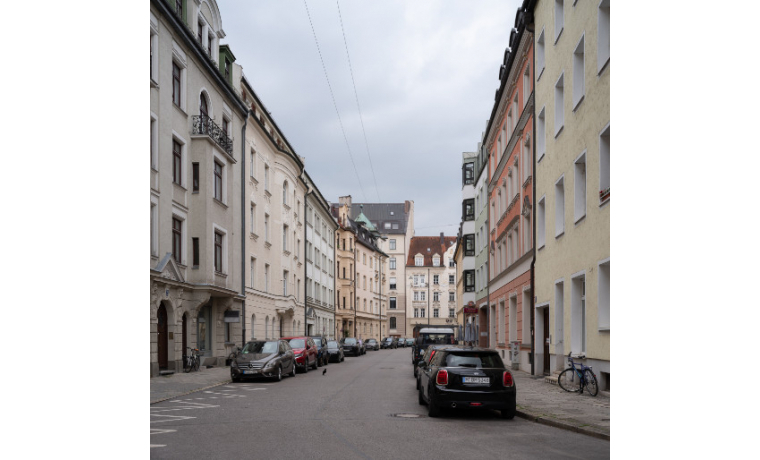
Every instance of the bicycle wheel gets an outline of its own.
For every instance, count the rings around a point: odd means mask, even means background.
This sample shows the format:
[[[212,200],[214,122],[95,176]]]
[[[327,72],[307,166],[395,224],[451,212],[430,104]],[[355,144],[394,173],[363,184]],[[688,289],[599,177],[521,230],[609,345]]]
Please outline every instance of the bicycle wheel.
[[[194,359],[193,366],[193,370],[198,371],[199,369],[200,363],[200,359],[199,357],[195,357]]]
[[[587,391],[592,395],[590,396],[596,396],[598,393],[598,386],[596,378],[592,371],[589,369],[585,369],[584,373],[585,387]]]
[[[184,359],[184,372],[187,373],[191,371],[192,367],[192,362],[190,357],[189,356],[185,356]]]
[[[580,376],[577,375],[574,369],[569,368],[561,372],[558,378],[558,383],[560,387],[564,390],[568,392],[579,392],[581,388],[581,381]]]

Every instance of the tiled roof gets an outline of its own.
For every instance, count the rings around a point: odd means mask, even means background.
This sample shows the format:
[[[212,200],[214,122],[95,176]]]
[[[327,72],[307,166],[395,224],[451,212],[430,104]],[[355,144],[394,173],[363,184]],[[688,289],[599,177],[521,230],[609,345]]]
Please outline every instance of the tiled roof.
[[[410,242],[410,246],[406,266],[415,266],[415,256],[421,253],[424,257],[424,266],[433,266],[433,256],[437,253],[440,257],[440,266],[444,266],[444,255],[446,251],[451,245],[456,243],[456,237],[446,237],[442,234],[439,236],[427,236],[413,237]]]
[[[352,203],[350,212],[352,219],[356,219],[359,214],[363,213],[377,229],[381,234],[405,234],[406,232],[408,217],[405,212],[405,203]],[[387,222],[391,228],[385,228]],[[398,228],[393,229],[394,223]]]

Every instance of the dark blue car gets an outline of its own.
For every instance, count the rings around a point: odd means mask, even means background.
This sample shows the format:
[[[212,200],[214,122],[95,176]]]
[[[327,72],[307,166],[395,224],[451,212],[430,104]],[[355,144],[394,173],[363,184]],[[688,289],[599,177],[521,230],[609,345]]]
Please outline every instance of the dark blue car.
[[[323,365],[327,365],[329,362],[329,354],[326,347],[327,343],[327,339],[325,337],[317,336],[311,336],[312,340],[313,340],[317,347],[318,351],[317,361],[319,366]]]

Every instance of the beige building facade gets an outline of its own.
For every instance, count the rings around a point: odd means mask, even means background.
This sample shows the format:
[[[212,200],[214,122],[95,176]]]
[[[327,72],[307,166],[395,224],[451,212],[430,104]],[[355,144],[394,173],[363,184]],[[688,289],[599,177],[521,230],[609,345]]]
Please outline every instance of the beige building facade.
[[[579,361],[593,367],[600,381],[600,389],[609,391],[610,365],[610,98],[610,17],[609,0],[599,2],[541,1],[535,2],[535,25],[536,188],[536,258],[535,273],[536,307],[536,341],[548,340],[551,358],[544,372],[560,370],[565,367],[568,353],[586,356]]]
[[[411,336],[415,326],[420,325],[449,325],[453,327],[456,320],[456,309],[457,305],[456,296],[456,265],[454,259],[454,254],[456,243],[456,237],[445,237],[442,232],[439,236],[416,236],[411,239],[406,265],[407,315],[407,335]]]

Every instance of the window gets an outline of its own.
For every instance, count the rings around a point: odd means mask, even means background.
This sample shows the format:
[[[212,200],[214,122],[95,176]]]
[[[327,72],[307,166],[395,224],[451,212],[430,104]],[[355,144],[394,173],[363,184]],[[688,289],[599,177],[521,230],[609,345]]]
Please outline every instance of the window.
[[[585,152],[575,161],[574,168],[574,219],[576,223],[586,215],[586,155]]]
[[[453,308],[449,308],[449,318],[454,318],[455,314],[455,309]]]
[[[175,11],[180,18],[184,18],[183,13],[183,0],[175,0]]]
[[[158,243],[157,224],[157,203],[151,202],[150,215],[150,232],[151,256],[157,256],[158,252],[157,241]]]
[[[172,223],[172,244],[173,256],[175,260],[178,264],[182,264],[182,220],[181,220],[173,216]]]
[[[475,234],[469,234],[464,236],[464,256],[475,256]]]
[[[454,291],[450,291],[449,294],[449,302],[454,302],[455,300],[455,293]]]
[[[555,237],[561,236],[564,232],[564,176],[555,184]]]
[[[434,285],[438,285],[439,283],[439,275],[433,275],[433,283]]]
[[[181,107],[181,99],[182,77],[182,70],[178,64],[173,61],[172,64],[172,97],[173,103],[179,107]]]
[[[449,284],[455,284],[455,276],[454,274],[450,274],[449,277]]]
[[[397,327],[397,321],[396,317],[391,317],[389,321],[390,328],[392,329],[396,329]]]
[[[193,183],[192,188],[193,192],[198,192],[199,190],[199,163],[193,163],[192,165]]]
[[[265,225],[265,242],[269,242],[269,215],[267,214],[265,214],[264,227]]]
[[[421,256],[415,256],[415,266],[423,266],[424,264],[424,257],[420,255]]]
[[[463,165],[463,184],[465,185],[474,183],[474,163],[470,162]]]
[[[283,190],[282,199],[282,203],[287,206],[288,204],[287,200],[288,192],[288,183],[286,180],[283,184]]]
[[[564,74],[562,74],[555,85],[555,107],[554,105],[555,112],[554,123],[555,133],[555,137],[559,135],[564,125],[564,85],[563,81],[564,77]]]
[[[450,268],[454,268],[455,266],[455,262],[453,258],[449,260],[449,266]]]
[[[439,300],[439,292],[434,292],[433,295],[433,301],[438,302]]]
[[[555,0],[554,17],[555,15],[555,29],[554,27],[555,34],[555,38],[554,40],[556,44],[563,30],[564,24],[564,0]]]
[[[396,284],[396,278],[394,277],[390,277],[389,282],[389,289],[393,290],[397,289]]]
[[[389,261],[389,269],[391,270],[395,270],[396,268],[396,258],[390,258]]]
[[[463,220],[467,221],[471,220],[475,220],[474,199],[468,199],[463,201]]]
[[[173,182],[179,185],[182,185],[182,145],[175,139],[173,139]]]
[[[391,223],[389,222],[385,222],[384,225],[384,229],[391,229]]]
[[[420,309],[416,308],[414,310],[414,318],[419,317],[419,310]]]
[[[577,353],[586,353],[586,317],[585,290],[586,286],[585,279],[585,275],[581,275],[572,279],[571,294],[571,352]]]
[[[538,116],[537,131],[537,143],[538,155],[537,162],[540,162],[544,155],[546,150],[546,135],[545,112],[545,107],[542,108]]]
[[[390,239],[389,244],[389,249],[391,250],[395,250],[396,248],[396,240],[394,239]]]
[[[389,309],[396,309],[397,307],[397,298],[395,297],[390,297],[389,304]]]
[[[424,318],[425,316],[425,308],[421,308],[420,311],[420,317]]]
[[[529,61],[526,65],[525,70],[523,76],[523,110],[527,104],[527,102],[531,93],[530,65]]]
[[[610,331],[610,262],[608,259],[606,262],[599,264],[598,277],[598,329],[601,331]]]
[[[433,266],[438,267],[440,266],[440,257],[437,255],[433,257]]]
[[[575,110],[582,100],[585,94],[585,51],[584,42],[585,35],[580,37],[581,38],[575,49],[573,56],[573,110]]]
[[[610,125],[608,125],[601,134],[600,137],[600,171],[599,175],[600,191],[600,203],[604,202],[610,199]]]
[[[601,73],[610,59],[610,0],[602,0],[599,5],[598,9],[597,44],[597,61],[598,73]]]
[[[542,74],[545,67],[545,47],[544,30],[542,30],[540,34],[536,43],[536,63],[537,81],[540,79]]]
[[[269,270],[270,266],[269,264],[265,264],[265,269],[264,273],[265,277],[265,281],[264,292],[269,292]]]
[[[554,307],[555,315],[555,328],[554,332],[555,336],[555,344],[563,344],[564,342],[564,290],[564,283],[561,281],[555,284],[554,294],[555,308]]]
[[[214,232],[214,266],[216,272],[223,272],[223,269],[222,262],[223,264],[222,251],[223,235],[218,232]]]
[[[465,292],[475,292],[475,275],[474,270],[466,270],[462,273],[464,274]]]
[[[287,225],[283,225],[283,232],[282,239],[283,251],[288,251],[288,240],[287,236],[288,232],[288,227]]]
[[[255,257],[251,257],[250,266],[250,286],[253,290],[255,287],[255,281],[256,263],[256,259]]]
[[[264,176],[265,181],[265,185],[264,187],[265,191],[268,191],[269,189],[269,166],[267,165],[265,165],[265,178]]]
[[[517,297],[515,296],[509,299],[509,334],[508,338],[509,342],[518,340],[517,333]]]
[[[219,163],[215,161],[214,164],[214,198],[223,203],[223,166]]]
[[[251,148],[250,157],[250,176],[255,179],[255,175],[256,167],[255,169],[256,163],[256,155],[255,151]]]
[[[283,277],[282,281],[283,283],[282,288],[283,292],[283,296],[287,296],[288,294],[287,288],[288,284],[288,279],[289,273],[286,269],[283,272]]]
[[[256,230],[256,222],[255,218],[256,210],[256,205],[253,203],[251,203],[250,210],[250,233],[251,233],[255,234]]]
[[[202,92],[200,95],[200,101],[199,106],[200,114],[202,118],[202,122],[208,119],[209,117],[208,104],[206,95]]]
[[[545,244],[545,199],[543,196],[538,202],[537,215],[537,246],[540,250]]]
[[[150,77],[153,82],[156,82],[158,78],[157,75],[157,70],[156,59],[157,55],[156,51],[158,46],[158,36],[155,29],[156,23],[155,25],[153,21],[154,17],[151,14],[151,22],[150,45]]]
[[[439,316],[439,310],[438,308],[434,308],[434,315],[432,315],[436,318],[440,317]]]

